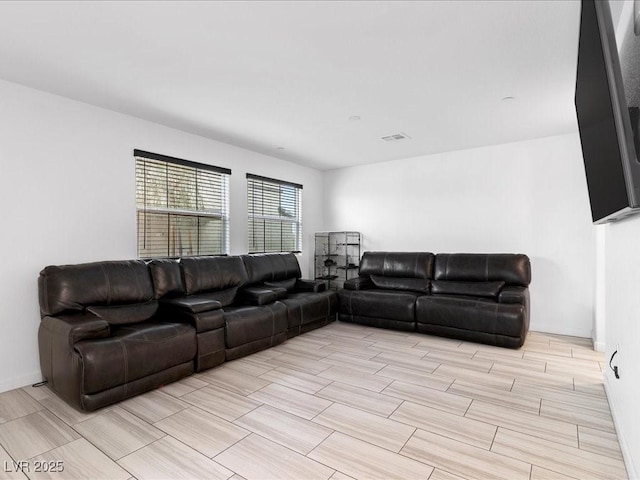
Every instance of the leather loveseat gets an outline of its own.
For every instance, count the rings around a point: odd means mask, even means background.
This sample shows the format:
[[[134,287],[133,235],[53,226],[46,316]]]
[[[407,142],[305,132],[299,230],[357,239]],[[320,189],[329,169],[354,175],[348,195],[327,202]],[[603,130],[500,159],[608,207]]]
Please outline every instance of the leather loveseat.
[[[360,264],[359,276],[344,283],[345,289],[339,292],[339,320],[380,327],[421,332],[518,349],[524,342],[529,326],[529,295],[528,286],[531,280],[530,262],[525,254],[434,254],[427,252],[365,252]]]
[[[334,319],[337,305],[337,293],[323,291],[325,283],[300,279],[300,268],[294,254],[257,255],[158,259],[147,262],[136,260],[46,267],[39,276],[39,298],[42,318],[38,334],[41,369],[51,388],[70,404],[81,410],[94,410],[236,358],[282,343],[287,337],[321,326]]]

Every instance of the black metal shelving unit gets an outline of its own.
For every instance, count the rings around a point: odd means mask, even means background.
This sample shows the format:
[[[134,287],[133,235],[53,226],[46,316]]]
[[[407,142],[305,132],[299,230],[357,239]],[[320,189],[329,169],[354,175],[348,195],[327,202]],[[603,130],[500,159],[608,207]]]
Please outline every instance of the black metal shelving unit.
[[[339,232],[319,232],[315,234],[314,274],[316,279],[325,281],[329,289],[337,290],[343,287],[344,281],[357,276],[361,252],[361,235],[359,232],[347,231]]]

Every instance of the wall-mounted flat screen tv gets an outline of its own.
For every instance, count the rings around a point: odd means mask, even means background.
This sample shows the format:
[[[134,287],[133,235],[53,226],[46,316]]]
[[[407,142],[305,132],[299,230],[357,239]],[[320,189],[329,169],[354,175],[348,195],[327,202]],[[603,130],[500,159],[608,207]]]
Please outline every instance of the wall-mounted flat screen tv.
[[[640,163],[638,157],[640,151],[638,110],[640,93],[640,37],[634,34],[633,1],[623,7],[621,12],[617,11],[615,27],[609,4],[606,0],[582,0],[575,100],[576,109],[592,214],[594,223],[606,223],[640,212]]]

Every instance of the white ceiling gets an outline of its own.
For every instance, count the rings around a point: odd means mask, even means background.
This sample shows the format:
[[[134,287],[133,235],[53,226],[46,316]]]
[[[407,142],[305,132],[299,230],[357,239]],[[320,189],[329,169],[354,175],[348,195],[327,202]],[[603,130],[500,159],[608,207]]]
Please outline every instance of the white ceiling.
[[[579,1],[462,1],[190,2],[0,2],[0,78],[131,115],[322,170],[541,137],[577,131],[573,102],[580,8]],[[412,139],[393,143],[381,141],[381,136],[404,132]]]

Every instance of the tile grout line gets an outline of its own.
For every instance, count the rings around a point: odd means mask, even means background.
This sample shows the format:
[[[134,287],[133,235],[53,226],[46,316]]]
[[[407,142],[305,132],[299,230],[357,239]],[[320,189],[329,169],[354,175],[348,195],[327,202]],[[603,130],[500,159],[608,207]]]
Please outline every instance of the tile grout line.
[[[596,455],[600,457],[605,457],[608,459],[612,458],[600,453],[594,453],[579,449],[579,448],[556,442],[549,440],[541,439],[530,434],[525,433],[514,430],[510,428],[500,426],[497,428],[519,435],[523,435],[547,442],[554,445],[580,451],[587,454]],[[492,451],[492,453],[503,456],[526,463],[536,466],[539,468],[549,470],[559,474],[574,478],[579,479],[579,477],[574,477],[566,473],[558,472],[554,470],[548,465],[545,466],[530,462],[509,454],[507,453],[498,453]],[[575,468],[575,464],[569,465],[573,468]],[[496,434],[497,437],[497,431]],[[493,449],[493,443],[492,446]]]
[[[408,400],[402,400],[402,402],[386,417],[382,417],[388,419],[398,421],[398,420],[393,419],[389,418],[398,411],[397,410]],[[401,422],[399,423],[403,423],[405,422]],[[414,402],[409,402],[412,403]],[[408,425],[410,424],[405,424]],[[409,425],[412,426],[414,425]]]
[[[496,429],[493,436],[491,444],[488,450],[491,451],[492,451],[493,446],[497,435],[498,429],[501,427],[497,426],[496,425]]]
[[[75,426],[86,421],[93,419],[94,417],[89,418],[71,425],[66,422],[54,412],[44,405],[43,405],[47,411],[48,411],[55,417],[59,419],[62,423],[66,425],[70,428],[83,439],[99,451],[120,468],[127,473],[132,477],[133,477],[132,473],[118,463],[118,461],[113,459],[104,451],[97,445],[85,436],[75,428]],[[76,439],[48,451],[47,453],[52,451],[56,449],[69,444],[80,439]],[[141,421],[149,425],[151,425],[145,420],[140,418],[136,415],[133,415]],[[110,411],[108,408],[106,411],[96,415],[96,416],[101,415]]]

